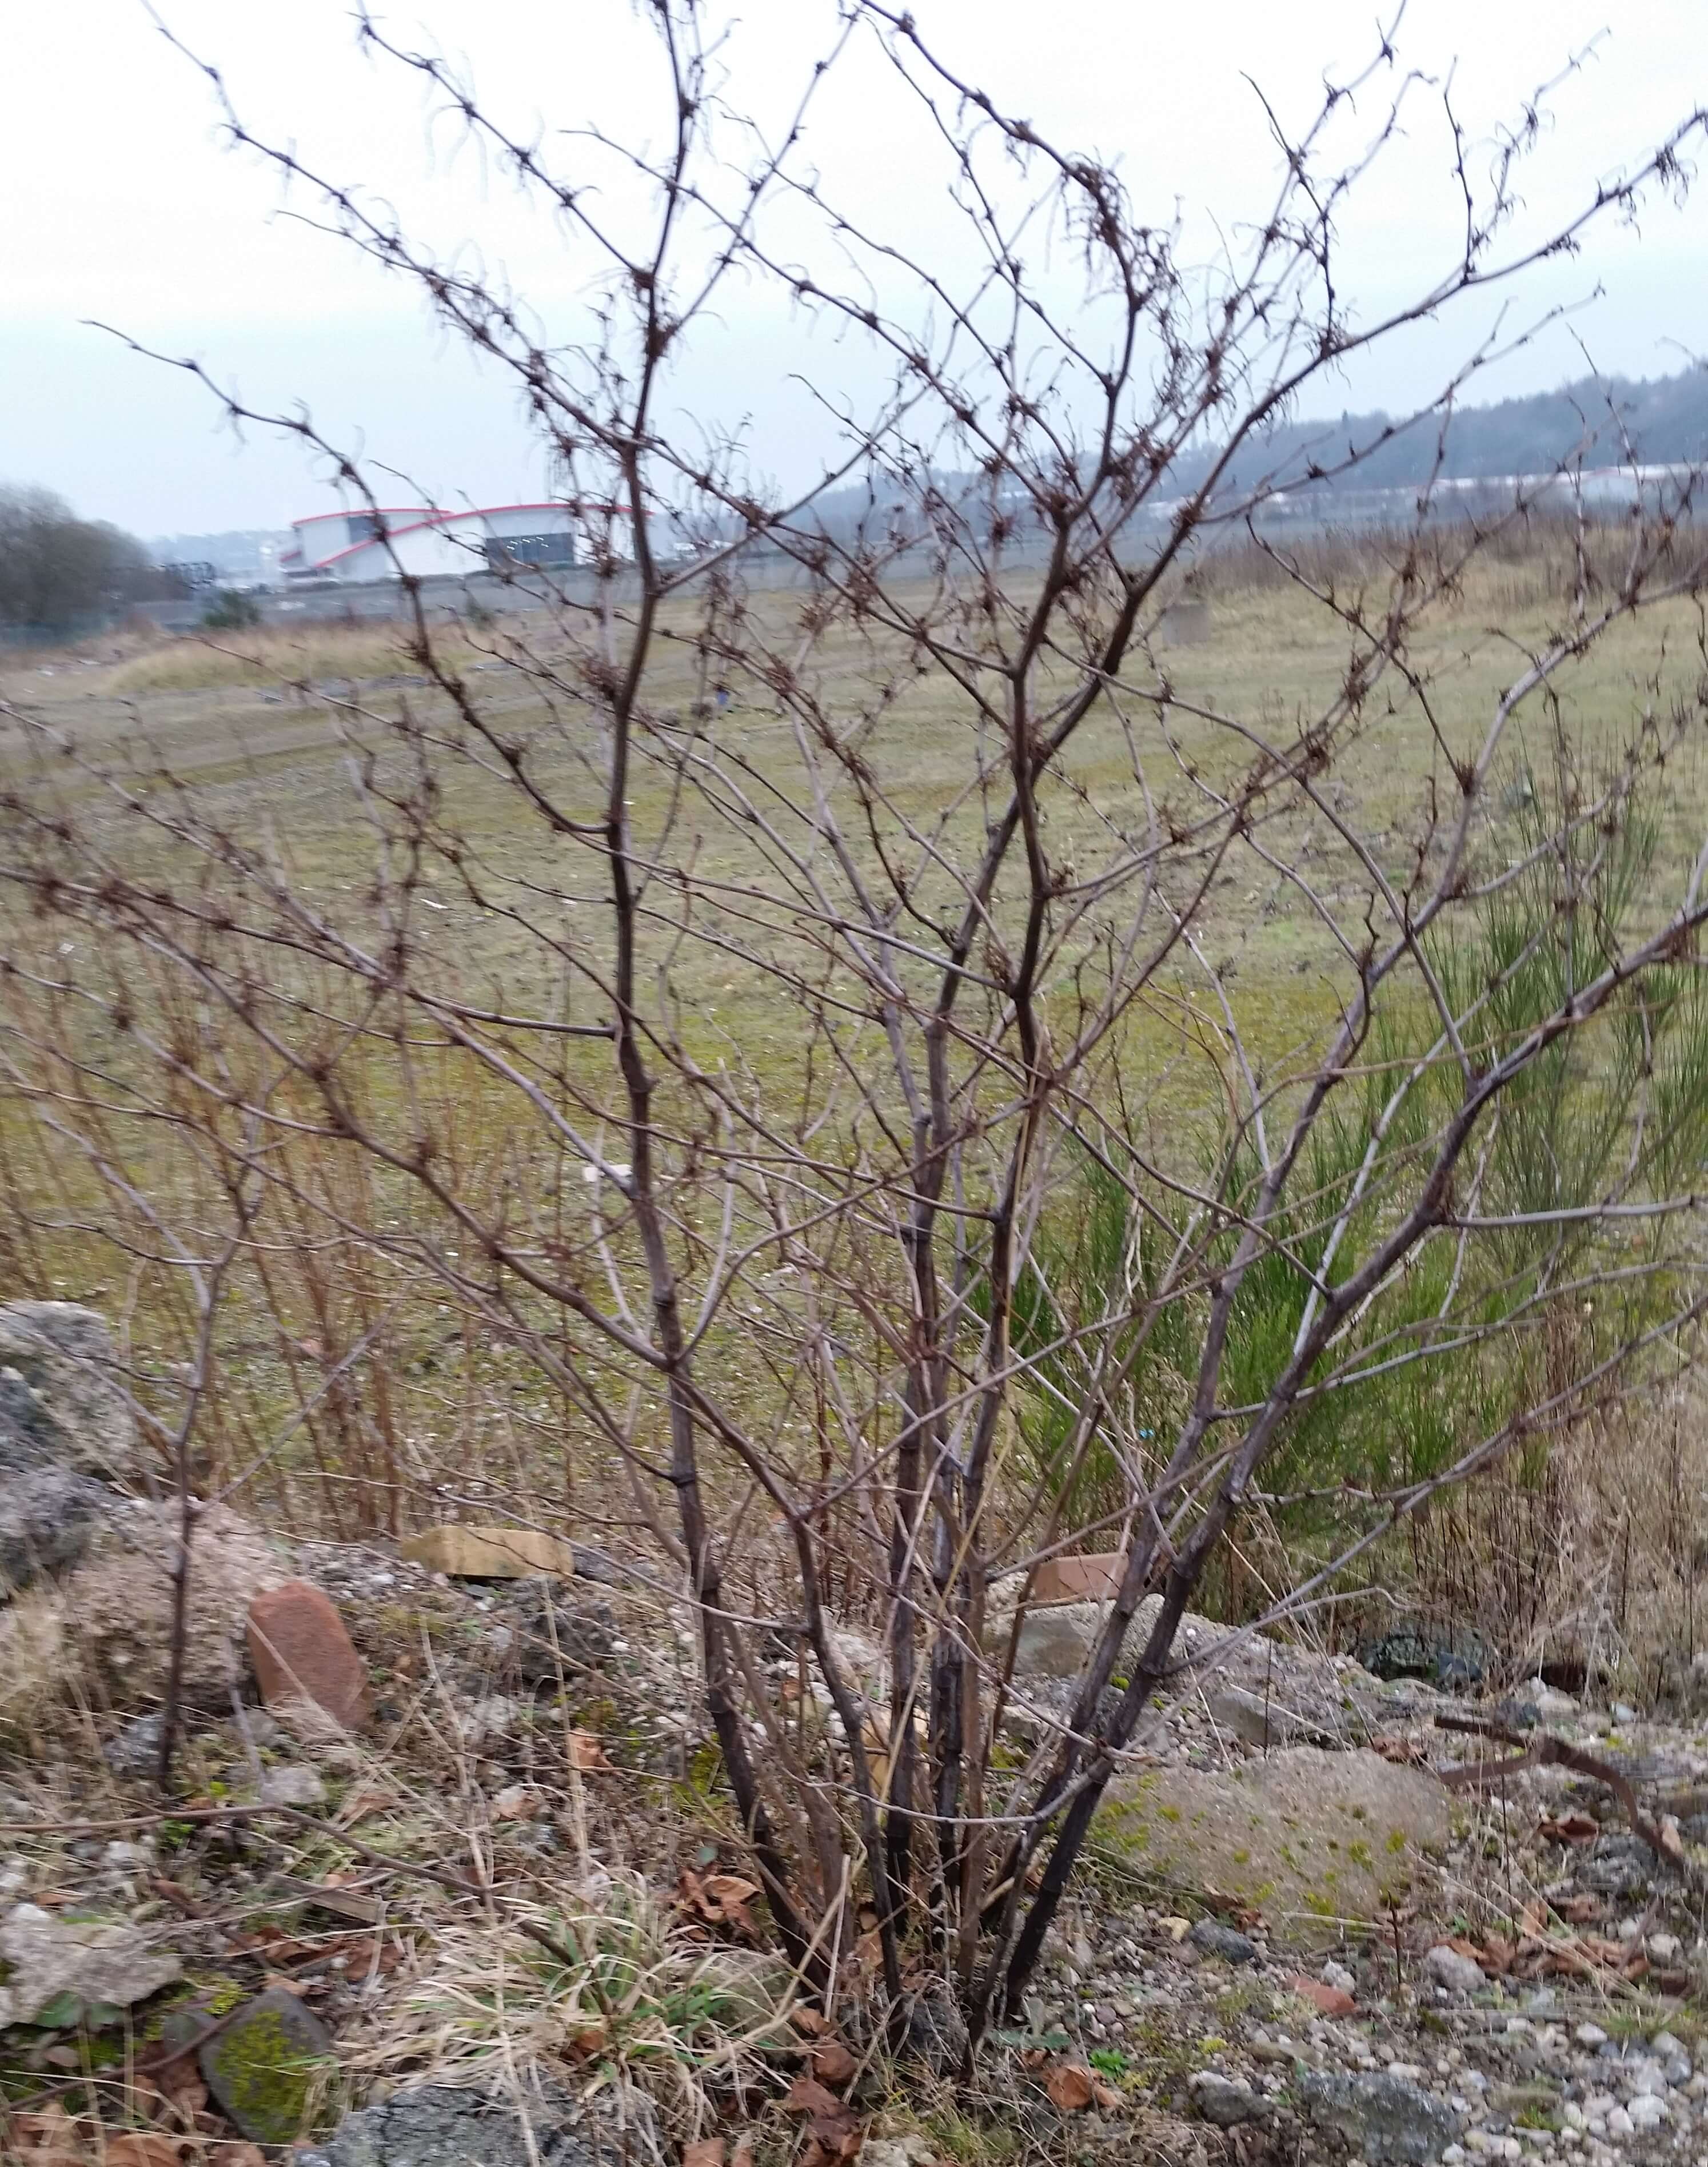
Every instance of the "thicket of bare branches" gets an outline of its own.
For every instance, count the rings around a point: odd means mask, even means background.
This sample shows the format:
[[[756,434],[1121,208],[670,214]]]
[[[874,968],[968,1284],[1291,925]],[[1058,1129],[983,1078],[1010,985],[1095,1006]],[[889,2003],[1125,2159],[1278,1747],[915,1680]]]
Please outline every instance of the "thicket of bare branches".
[[[325,697],[362,836],[359,875],[335,878],[286,806],[171,772],[141,735],[104,757],[19,706],[0,807],[8,1148],[49,1154],[54,1183],[22,1182],[32,1243],[81,1229],[145,1277],[193,1281],[201,1349],[182,1411],[156,1413],[186,1495],[218,1301],[341,1277],[367,1322],[285,1429],[324,1417],[429,1286],[572,1421],[531,1433],[543,1491],[557,1454],[618,1485],[698,1620],[708,1716],[780,1940],[815,1987],[851,1956],[864,1905],[888,2002],[945,1981],[978,2032],[1023,1990],[1090,1822],[1168,1661],[1176,1622],[1240,1514],[1301,1504],[1301,1441],[1336,1439],[1331,1534],[1301,1603],[1442,1486],[1569,1425],[1675,1356],[1699,1305],[1696,1168],[1708,1129],[1708,1046],[1695,970],[1708,848],[1673,866],[1644,794],[1702,718],[1695,478],[1652,487],[1616,551],[1574,528],[1568,590],[1470,734],[1442,713],[1417,629],[1527,508],[1443,527],[1425,499],[1379,576],[1350,582],[1252,538],[1340,633],[1344,673],[1311,712],[1227,711],[1177,690],[1156,624],[1194,550],[1245,525],[1257,495],[1173,494],[1170,462],[1211,438],[1233,455],[1342,363],[1682,187],[1700,114],[1539,240],[1512,239],[1536,112],[1484,156],[1444,116],[1463,200],[1463,250],[1383,321],[1360,321],[1340,289],[1335,220],[1422,87],[1386,45],[1298,132],[1276,115],[1277,196],[1214,262],[1187,263],[1115,172],[1000,109],[896,8],[849,0],[788,132],[768,146],[742,124],[696,0],[651,0],[663,132],[656,151],[572,137],[561,156],[510,133],[440,61],[362,29],[562,216],[572,260],[603,267],[585,342],[548,347],[519,303],[426,252],[361,193],[229,122],[353,244],[420,285],[443,323],[510,374],[593,544],[548,611],[468,630],[482,671],[420,611],[408,645],[424,689]],[[889,379],[812,488],[783,501],[755,484],[741,443],[678,426],[669,387],[695,332],[758,284],[888,358]],[[897,114],[924,118],[965,230],[961,257],[939,263],[840,214],[812,171],[812,108],[850,50],[879,42]],[[1040,1561],[1087,1544],[1124,1550],[1127,1570],[1061,1725],[1018,1771],[996,1752],[1019,1614]],[[1252,1044],[1211,914],[1227,883],[1280,895],[1331,947],[1335,995],[1277,1049]],[[1610,633],[1650,610],[1698,653],[1662,659],[1622,744],[1579,755],[1555,721],[1556,688]],[[1435,750],[1407,824],[1377,840],[1348,814],[1336,775],[1367,732],[1399,709]],[[653,222],[639,241],[609,230],[587,177],[605,157],[649,183]],[[838,1657],[838,1612],[881,1621],[888,1692],[869,1705]],[[230,403],[233,421],[293,430],[372,508],[388,493],[305,421]],[[1214,1069],[1216,1101],[1187,1121],[1162,1088],[1178,1047]],[[393,1465],[380,1525],[412,1488],[456,1494],[456,1470]],[[1136,1665],[1120,1652],[1146,1592],[1162,1599]],[[1336,153],[1349,105],[1376,113],[1356,156]],[[866,517],[821,517],[828,492],[865,490]]]

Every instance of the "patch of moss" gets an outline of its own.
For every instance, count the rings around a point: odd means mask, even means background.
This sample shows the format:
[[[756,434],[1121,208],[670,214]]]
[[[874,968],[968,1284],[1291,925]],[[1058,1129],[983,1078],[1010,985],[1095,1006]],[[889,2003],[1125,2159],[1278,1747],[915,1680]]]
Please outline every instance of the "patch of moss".
[[[231,2027],[214,2042],[209,2055],[210,2072],[217,2077],[216,2093],[237,2125],[258,2143],[286,2145],[311,2133],[311,2113],[325,2064],[325,2056],[304,2053],[276,2011],[263,2008]]]

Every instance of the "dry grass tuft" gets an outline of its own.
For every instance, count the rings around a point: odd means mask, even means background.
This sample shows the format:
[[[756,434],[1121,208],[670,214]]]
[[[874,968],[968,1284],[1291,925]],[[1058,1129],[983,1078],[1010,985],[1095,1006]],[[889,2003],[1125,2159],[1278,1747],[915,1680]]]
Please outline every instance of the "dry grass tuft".
[[[508,1905],[503,1921],[473,1917],[439,1924],[417,1950],[413,1971],[399,1974],[366,2032],[352,2039],[346,2068],[358,2083],[410,2078],[512,2093],[555,2085],[650,2101],[671,2135],[687,2138],[714,2126],[730,2101],[764,2090],[767,2059],[797,2041],[789,2026],[796,1981],[785,1963],[732,1947],[710,1947],[690,1934],[638,1875],[600,1875],[599,1887],[553,1905]],[[518,1930],[521,1921],[542,1930],[563,1953],[556,1956]]]
[[[401,623],[366,621],[263,627],[249,631],[190,634],[119,663],[103,678],[99,690],[126,696],[215,688],[309,684],[415,675],[420,666],[405,650],[410,628]],[[473,657],[474,650],[442,629],[435,642],[442,660],[456,666]]]

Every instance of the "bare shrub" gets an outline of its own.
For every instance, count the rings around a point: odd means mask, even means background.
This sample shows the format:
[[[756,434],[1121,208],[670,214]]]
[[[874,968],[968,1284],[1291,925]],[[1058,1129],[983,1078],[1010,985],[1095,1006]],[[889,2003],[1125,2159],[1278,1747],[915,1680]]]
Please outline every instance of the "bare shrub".
[[[452,648],[418,605],[406,645],[426,686],[321,695],[337,780],[312,807],[191,772],[138,733],[103,747],[15,702],[27,748],[0,797],[6,1125],[40,1151],[12,1241],[130,1277],[140,1303],[198,1273],[190,1390],[218,1396],[220,1494],[316,1496],[352,1532],[467,1505],[544,1525],[592,1509],[630,1523],[691,1605],[719,1765],[786,1958],[815,1992],[872,1984],[898,2027],[926,1982],[960,1996],[972,2039],[1020,1994],[1191,1596],[1247,1516],[1322,1509],[1309,1564],[1265,1612],[1309,1605],[1441,1493],[1642,1388],[1695,1322],[1707,1044],[1695,999],[1703,839],[1647,825],[1654,787],[1702,719],[1701,555],[1691,476],[1652,489],[1614,564],[1582,519],[1549,616],[1462,704],[1429,640],[1526,506],[1392,536],[1355,585],[1276,551],[1292,599],[1334,627],[1335,676],[1295,702],[1215,695],[1151,644],[1191,547],[1250,526],[1262,491],[1223,489],[1227,461],[1335,365],[1566,248],[1584,225],[1679,187],[1698,114],[1557,232],[1520,236],[1517,180],[1536,117],[1478,163],[1450,125],[1467,206],[1463,257],[1381,321],[1350,320],[1335,280],[1336,208],[1389,141],[1410,83],[1351,152],[1341,118],[1390,77],[1390,46],[1285,146],[1277,200],[1219,263],[1189,268],[1107,165],[1060,150],[960,77],[903,13],[857,0],[774,147],[734,118],[698,6],[656,0],[662,150],[576,136],[565,172],[487,112],[443,63],[362,25],[371,53],[413,74],[563,219],[577,269],[599,278],[584,341],[547,347],[510,298],[424,252],[360,193],[229,125],[515,380],[589,542],[547,611],[466,624]],[[738,438],[671,421],[676,359],[743,280],[775,292],[885,360],[891,377],[808,490],[764,490]],[[892,123],[934,146],[970,244],[960,267],[839,215],[806,162],[811,109],[862,40],[892,64]],[[997,1749],[1013,1641],[991,1629],[1048,1555],[1101,1543],[1126,1562],[1066,1721],[1017,1770]],[[1267,999],[1245,966],[1273,914],[1224,914],[1266,895],[1316,968]],[[1575,732],[1566,696],[1607,649],[1641,689]],[[644,230],[606,229],[588,190],[604,161],[646,186]],[[879,1691],[856,1682],[834,1609],[865,1614],[884,1645]],[[223,1338],[274,1344],[287,1406],[218,1357]],[[357,462],[286,416],[350,493],[378,510]],[[1162,1598],[1142,1658],[1115,1682],[1124,1634],[1147,1591]],[[1225,448],[1195,490],[1171,495],[1171,462],[1208,439]],[[1350,781],[1367,760],[1399,811],[1362,819]],[[1068,292],[1022,237],[1045,236],[1080,268]]]

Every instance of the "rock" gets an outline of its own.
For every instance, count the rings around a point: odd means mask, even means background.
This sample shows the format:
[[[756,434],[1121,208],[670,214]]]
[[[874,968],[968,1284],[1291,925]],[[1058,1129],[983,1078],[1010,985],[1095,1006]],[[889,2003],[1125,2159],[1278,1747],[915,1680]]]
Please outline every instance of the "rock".
[[[345,1730],[358,1729],[368,1718],[367,1672],[336,1607],[323,1591],[296,1579],[258,1594],[248,1607],[247,1643],[263,1702],[274,1709],[290,1702],[308,1701]]]
[[[1118,1592],[1127,1560],[1124,1552],[1071,1554],[1048,1560],[1036,1570],[1032,1584],[1031,1602],[1042,1605],[1068,1602],[1112,1600]]]
[[[516,1642],[516,1660],[520,1674],[531,1684],[555,1682],[560,1670],[567,1678],[598,1668],[610,1656],[618,1635],[616,1619],[608,1603],[600,1603],[579,1606],[547,1604],[528,1617]]]
[[[1267,2101],[1248,2084],[1212,2072],[1198,2072],[1190,2080],[1190,2089],[1195,2103],[1204,2119],[1226,2129],[1261,2117],[1267,2111]]]
[[[1109,1607],[1104,1602],[1090,1601],[1030,1607],[1022,1623],[1016,1646],[1015,1676],[1020,1679],[1067,1680],[1076,1677],[1103,1627]],[[1208,1619],[1187,1613],[1176,1633],[1175,1650],[1177,1659],[1199,1645],[1208,1647],[1226,1636],[1226,1629]],[[1160,1597],[1152,1595],[1140,1603],[1125,1639],[1118,1670],[1143,1650],[1160,1608]],[[985,1636],[991,1649],[1005,1648],[1013,1628],[1013,1612],[993,1613]]]
[[[1413,1619],[1392,1626],[1361,1644],[1357,1650],[1360,1664],[1383,1681],[1425,1680],[1446,1690],[1462,1691],[1482,1683],[1487,1669],[1487,1649],[1481,1635],[1471,1629],[1436,1626],[1426,1620]]]
[[[331,2037],[320,2020],[289,1990],[276,1986],[255,1997],[199,2049],[198,2059],[207,2089],[244,2137],[256,2143],[288,2145],[309,2134],[309,2121],[331,2052]]]
[[[1634,2133],[1652,2132],[1667,2117],[1668,2108],[1663,2097],[1657,2094],[1643,2094],[1634,2097],[1628,2102],[1626,2111]]]
[[[177,1546],[177,1507],[137,1506],[106,1520],[97,1547],[60,1585],[66,1629],[91,1688],[114,1709],[129,1710],[164,1698],[169,1664],[173,1594],[172,1569]],[[191,1552],[183,1693],[187,1709],[216,1716],[230,1715],[232,1693],[245,1675],[244,1635],[248,1608],[255,1595],[284,1576],[272,1549],[257,1529],[228,1507],[213,1504],[200,1513]]]
[[[1656,2034],[1651,2042],[1651,2053],[1664,2069],[1668,2084],[1677,2085],[1686,2084],[1692,2074],[1692,2062],[1688,2051],[1681,2041],[1669,2032],[1663,2031]]]
[[[952,2076],[960,2069],[969,2042],[965,2019],[951,1998],[940,1990],[928,1989],[917,1995],[909,2005],[906,2041],[907,2051],[938,2076]]]
[[[156,1710],[130,1721],[101,1747],[103,1758],[115,1774],[130,1778],[145,1778],[157,1769],[164,1725],[163,1711]]]
[[[1520,1690],[1524,1700],[1536,1709],[1538,1718],[1543,1721],[1557,1721],[1571,1718],[1579,1714],[1579,1704],[1573,1696],[1548,1685],[1538,1676],[1526,1682]]]
[[[459,1738],[470,1750],[478,1750],[498,1738],[514,1735],[522,1712],[522,1704],[512,1698],[489,1694],[479,1698],[458,1713],[456,1719]]]
[[[1333,1990],[1350,1996],[1356,1994],[1356,1982],[1355,1975],[1343,1965],[1331,1959],[1325,1963],[1320,1968],[1320,1977],[1324,1984]]]
[[[346,2117],[329,2142],[297,2154],[295,2167],[615,2167],[621,2158],[643,2159],[654,2155],[653,2147],[620,2148],[600,2116],[553,2090],[529,2100],[526,2130],[514,2105],[478,2092],[432,2085],[405,2091]]]
[[[1244,1964],[1254,1961],[1259,1954],[1257,1946],[1249,1937],[1213,1919],[1201,1918],[1192,1925],[1188,1937],[1192,1944],[1204,1953],[1215,1956],[1231,1964]]]
[[[1455,1992],[1474,1993],[1486,1985],[1486,1976],[1475,1959],[1462,1954],[1443,1943],[1431,1947],[1422,1960],[1425,1971],[1440,1984]]]
[[[181,1963],[146,1931],[121,1924],[61,1921],[34,1905],[16,1905],[0,1929],[0,2026],[77,2020],[74,2015],[45,2016],[63,1996],[87,2010],[99,2005],[123,2010],[161,1990],[181,1976]]]
[[[1288,1745],[1337,1743],[1343,1735],[1342,1725],[1295,1708],[1282,1697],[1264,1698],[1256,1693],[1229,1686],[1208,1692],[1204,1703],[1216,1727],[1245,1743],[1266,1751]]]
[[[1485,2095],[1488,2106],[1503,2116],[1510,2117],[1526,2113],[1547,2117],[1558,2114],[1563,2102],[1560,2095],[1552,2085],[1514,2084],[1492,2085]]]
[[[1457,2119],[1444,2101],[1409,2080],[1383,2072],[1304,2069],[1296,2080],[1299,2102],[1314,2122],[1340,2131],[1361,2149],[1367,2161],[1411,2163],[1415,2167],[1436,2159],[1457,2135]]]
[[[116,1357],[106,1322],[97,1312],[58,1301],[0,1304],[0,1601],[82,1557],[101,1518],[114,1507],[108,1483],[134,1478],[140,1470],[140,1449],[135,1415],[114,1378]]]
[[[65,1467],[38,1466],[19,1471],[3,1468],[6,1478],[0,1491],[0,1600],[26,1588],[40,1577],[74,1562],[86,1551],[95,1527],[114,1502],[101,1485]],[[3,1431],[0,1431],[0,1450],[4,1445]]]
[[[598,1547],[572,1541],[570,1546],[575,1577],[599,1584],[620,1585],[632,1576],[619,1561]]]
[[[452,1523],[407,1539],[400,1546],[401,1556],[452,1577],[509,1580],[544,1576],[560,1578],[574,1578],[578,1567],[571,1543],[538,1529],[500,1525],[475,1527]]]
[[[312,1810],[325,1804],[327,1795],[325,1783],[317,1771],[303,1764],[291,1764],[264,1770],[257,1792],[262,1804],[268,1806],[288,1806]]]
[[[1379,1920],[1414,1882],[1425,1852],[1445,1846],[1452,1831],[1448,1793],[1428,1772],[1390,1763],[1372,1751],[1293,1747],[1229,1772],[1174,1766],[1149,1770],[1113,1785],[1097,1822],[1101,1838],[1141,1860],[1147,1870],[1178,1886],[1261,1905],[1274,1942],[1309,1942],[1338,1933],[1341,1922]]]
[[[1355,2014],[1356,2004],[1352,1992],[1326,1981],[1300,1974],[1291,1978],[1288,1983],[1292,1990],[1326,2016],[1342,2016]]]
[[[66,1302],[15,1301],[0,1305],[0,1466],[8,1470],[54,1464],[105,1481],[132,1480],[140,1473],[143,1457],[135,1417],[117,1377],[118,1362],[108,1324],[98,1312]]]

